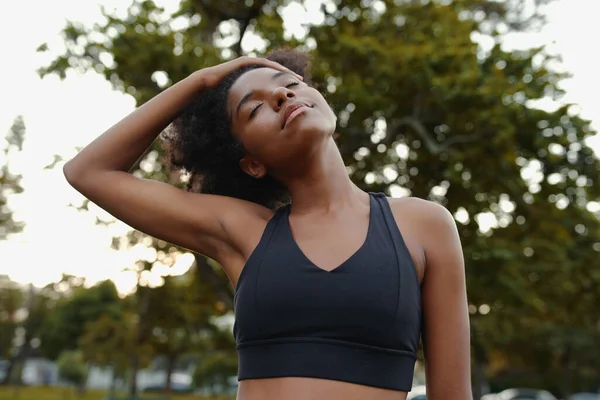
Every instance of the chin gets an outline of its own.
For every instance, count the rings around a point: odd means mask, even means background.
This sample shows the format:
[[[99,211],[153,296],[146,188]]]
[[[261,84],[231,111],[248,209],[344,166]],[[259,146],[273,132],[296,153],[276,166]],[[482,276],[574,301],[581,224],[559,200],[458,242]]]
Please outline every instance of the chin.
[[[324,126],[320,125],[321,126],[304,126],[300,127],[296,132],[299,138],[302,142],[306,142],[311,143],[315,145],[331,137],[334,130]]]
[[[304,135],[309,136],[316,138],[321,137],[328,137],[332,135],[336,128],[336,124],[335,120],[331,121],[327,120],[323,118],[311,118],[312,116],[306,115],[303,117],[309,117],[302,120],[297,126],[297,130],[302,131]]]

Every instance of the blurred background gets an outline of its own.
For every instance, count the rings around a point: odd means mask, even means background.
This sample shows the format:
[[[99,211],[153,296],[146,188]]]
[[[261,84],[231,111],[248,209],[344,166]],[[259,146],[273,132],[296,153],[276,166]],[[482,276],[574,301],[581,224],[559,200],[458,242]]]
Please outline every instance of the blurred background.
[[[596,135],[600,122],[595,41],[600,32],[594,0],[158,0],[18,1],[0,3],[0,78],[0,137],[0,400],[93,399],[139,395],[167,399],[233,398],[236,388],[237,359],[232,333],[232,290],[218,264],[132,230],[90,203],[66,184],[61,166],[81,148],[143,102],[194,71],[244,54],[261,55],[279,46],[296,47],[313,53],[313,79],[338,113],[338,142],[352,179],[367,191],[383,191],[392,196],[417,196],[444,204],[455,216],[464,246],[471,319],[473,391],[477,400],[546,399],[597,400],[600,389],[600,137]],[[181,185],[185,177],[167,174],[158,142],[140,163],[134,174]],[[418,362],[412,399],[425,399],[423,366]]]

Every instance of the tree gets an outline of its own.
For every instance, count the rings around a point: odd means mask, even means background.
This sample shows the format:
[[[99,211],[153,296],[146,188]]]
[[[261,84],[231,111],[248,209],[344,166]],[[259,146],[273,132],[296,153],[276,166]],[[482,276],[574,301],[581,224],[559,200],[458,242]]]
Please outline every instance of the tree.
[[[48,357],[55,359],[64,351],[77,349],[79,338],[83,335],[86,324],[98,320],[102,315],[119,316],[120,310],[120,299],[114,283],[110,281],[103,281],[89,288],[81,286],[73,288],[68,295],[58,299],[51,315],[45,322],[42,328],[41,336],[42,350]],[[68,283],[63,279],[62,283],[56,285],[68,287]],[[67,281],[72,278],[66,277]],[[78,282],[83,285],[83,281]]]
[[[81,352],[77,351],[64,351],[59,357],[57,363],[60,378],[71,384],[76,388],[79,395],[83,394],[84,387],[87,379],[88,369]]]
[[[171,391],[171,376],[175,367],[182,356],[191,352],[197,352],[203,355],[222,346],[221,329],[214,321],[225,314],[228,310],[226,304],[216,298],[214,292],[209,289],[207,284],[197,280],[197,274],[193,273],[178,277],[166,277],[163,285],[153,290],[150,295],[150,308],[152,312],[148,319],[148,323],[152,328],[152,346],[157,355],[165,357],[166,363],[166,378],[165,387],[166,391]],[[229,362],[237,365],[236,357],[229,352],[230,358]],[[226,347],[231,348],[232,342],[228,341]]]
[[[231,380],[237,373],[237,360],[231,356],[228,352],[220,351],[214,351],[205,355],[197,366],[194,372],[193,378],[195,386],[208,391],[210,395],[218,395],[227,394],[232,388]]]
[[[48,315],[52,300],[45,289],[37,289],[31,284],[26,288],[12,281],[8,277],[0,276],[0,357],[9,360],[6,372],[0,384],[4,385],[21,383],[21,370],[30,354],[37,344],[42,326]]]
[[[16,333],[20,323],[17,312],[21,309],[24,299],[24,294],[22,289],[17,283],[12,281],[5,275],[0,275],[0,358],[5,359],[12,360],[15,354],[16,347],[14,343]],[[9,361],[9,366],[3,379],[0,383],[4,384],[8,384],[11,380],[13,376],[14,363]]]
[[[18,115],[15,119],[9,131],[5,137],[6,143],[0,156],[0,240],[4,240],[11,234],[20,232],[23,227],[23,223],[14,219],[12,211],[8,207],[8,198],[12,195],[20,193],[24,190],[21,184],[21,175],[16,174],[10,170],[8,162],[9,158],[22,150],[25,137],[25,125],[22,117]]]
[[[138,321],[137,315],[124,307],[119,316],[104,314],[97,320],[87,323],[84,332],[79,341],[79,346],[86,361],[101,366],[107,367],[112,370],[111,397],[115,397],[116,385],[116,378],[125,377],[131,362],[131,358],[135,355],[139,360],[139,364],[144,365],[148,364],[154,352],[150,344],[139,346],[136,342],[136,337]],[[137,371],[133,371],[131,378],[132,380]]]
[[[137,396],[138,389],[137,382],[137,375],[139,368],[144,365],[144,355],[147,354],[146,349],[153,350],[149,344],[153,328],[148,322],[148,317],[151,313],[150,304],[152,289],[148,286],[144,286],[140,284],[140,276],[138,273],[137,287],[135,292],[130,298],[129,308],[134,318],[134,322],[132,332],[131,350],[128,354],[130,379],[129,380],[129,396],[133,397]],[[142,266],[138,268],[138,272],[148,271],[147,264],[143,262],[137,264]]]
[[[559,380],[556,372],[566,365],[571,374],[583,378],[584,371],[600,371],[597,362],[586,357],[598,337],[598,318],[589,314],[600,305],[594,291],[600,282],[597,266],[600,238],[599,218],[590,211],[600,198],[599,161],[584,140],[594,134],[588,121],[579,117],[571,104],[547,111],[535,107],[539,100],[550,97],[558,101],[563,93],[559,85],[566,76],[552,68],[559,61],[542,47],[523,51],[508,51],[501,45],[504,32],[527,29],[540,23],[539,14],[528,15],[520,1],[361,1],[331,2],[324,6],[319,24],[308,25],[303,38],[285,37],[280,5],[298,6],[295,1],[255,1],[250,8],[228,2],[185,0],[176,14],[170,17],[149,1],[134,3],[125,19],[109,16],[105,25],[89,28],[73,23],[64,30],[67,53],[39,72],[64,74],[68,68],[101,71],[117,90],[127,91],[141,104],[168,85],[205,66],[239,55],[241,51],[259,53],[283,45],[308,49],[314,54],[313,77],[338,114],[339,134],[337,140],[352,179],[363,189],[424,198],[444,204],[456,217],[464,247],[472,323],[474,364],[477,391],[485,374],[492,376],[512,366],[521,366],[549,382],[563,382],[556,390],[565,395],[571,390],[568,374]],[[141,163],[137,175],[168,181],[179,176],[169,176],[160,164],[158,143]],[[198,256],[200,278],[225,298],[231,293],[222,274]],[[264,48],[245,50],[241,43],[247,31],[265,40]],[[486,38],[491,46],[479,45],[473,38]],[[158,242],[138,236],[136,242],[143,240],[156,248]],[[542,340],[541,346],[532,346],[535,340]]]

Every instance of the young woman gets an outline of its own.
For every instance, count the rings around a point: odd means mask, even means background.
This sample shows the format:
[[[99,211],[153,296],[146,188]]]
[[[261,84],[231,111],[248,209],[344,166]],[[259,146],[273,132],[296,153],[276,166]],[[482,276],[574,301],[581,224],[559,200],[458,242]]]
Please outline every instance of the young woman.
[[[470,400],[469,324],[461,247],[452,215],[440,205],[415,198],[396,199],[362,191],[351,182],[332,136],[336,127],[336,116],[322,95],[308,84],[306,54],[281,50],[264,59],[244,57],[196,72],[155,97],[98,137],[63,167],[69,183],[93,202],[136,229],[217,260],[235,287],[235,333],[239,357],[239,400],[404,400],[411,388],[419,340],[422,333],[426,362],[427,396],[429,400]],[[172,164],[190,174],[189,192],[162,183],[137,178],[127,173],[158,135],[172,122],[166,137]]]

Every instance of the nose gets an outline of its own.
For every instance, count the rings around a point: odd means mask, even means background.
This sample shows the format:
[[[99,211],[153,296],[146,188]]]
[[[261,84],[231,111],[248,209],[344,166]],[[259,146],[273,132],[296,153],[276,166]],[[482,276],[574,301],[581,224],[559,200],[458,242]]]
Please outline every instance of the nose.
[[[277,109],[281,108],[284,103],[289,100],[295,98],[295,93],[288,88],[283,87],[279,87],[274,89],[272,98],[273,100],[273,106]]]

